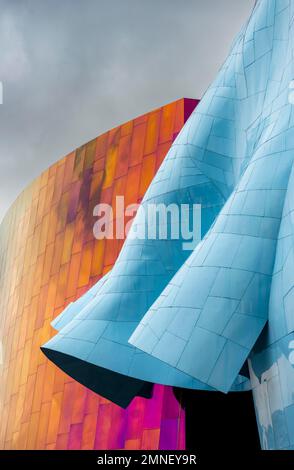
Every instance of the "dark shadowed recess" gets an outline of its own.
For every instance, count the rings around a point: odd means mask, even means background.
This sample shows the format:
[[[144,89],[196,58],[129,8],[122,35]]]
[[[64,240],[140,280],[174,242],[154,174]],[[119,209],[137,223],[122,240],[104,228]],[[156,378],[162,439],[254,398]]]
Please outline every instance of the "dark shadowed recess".
[[[226,394],[218,392],[211,392],[187,390],[174,388],[174,392],[176,397],[186,411],[186,450],[198,452],[201,454],[215,450],[224,454],[229,454],[233,451],[240,451],[240,456],[260,450],[258,431],[254,408],[252,392],[233,392]]]

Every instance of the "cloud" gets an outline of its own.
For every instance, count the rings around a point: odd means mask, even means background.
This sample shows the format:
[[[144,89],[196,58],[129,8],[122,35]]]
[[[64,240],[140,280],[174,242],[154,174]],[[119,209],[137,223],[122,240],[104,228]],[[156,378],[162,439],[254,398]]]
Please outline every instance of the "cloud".
[[[200,97],[214,77],[225,58],[233,38],[249,15],[254,0],[169,0],[57,0],[17,0],[1,0],[0,37],[1,50],[0,61],[0,79],[4,85],[4,104],[0,106],[0,218],[13,200],[23,188],[44,169],[68,152],[106,130],[134,116],[139,115],[163,104],[182,97]]]
[[[3,82],[11,81],[14,82],[21,81],[25,75],[29,74],[30,68],[28,55],[25,49],[24,43],[24,39],[17,27],[15,16],[5,11],[0,17],[0,44],[2,44],[0,67],[0,75]]]

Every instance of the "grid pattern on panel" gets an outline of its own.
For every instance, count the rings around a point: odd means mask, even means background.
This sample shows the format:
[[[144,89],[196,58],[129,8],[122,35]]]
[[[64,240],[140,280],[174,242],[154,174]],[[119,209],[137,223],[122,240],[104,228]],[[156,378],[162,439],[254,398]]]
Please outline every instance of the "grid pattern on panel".
[[[146,313],[128,342],[152,356],[218,390],[226,393],[232,390],[232,385],[243,378],[247,357],[250,370],[250,383],[253,393],[262,449],[294,449],[294,334],[293,307],[294,295],[293,206],[294,194],[294,127],[293,98],[294,2],[289,0],[258,0],[251,16],[236,39],[229,55],[215,80],[209,88],[183,130],[180,141],[190,150],[191,159],[223,196],[225,203],[214,215],[213,223],[201,241]],[[199,188],[195,185],[194,199],[199,197]]]

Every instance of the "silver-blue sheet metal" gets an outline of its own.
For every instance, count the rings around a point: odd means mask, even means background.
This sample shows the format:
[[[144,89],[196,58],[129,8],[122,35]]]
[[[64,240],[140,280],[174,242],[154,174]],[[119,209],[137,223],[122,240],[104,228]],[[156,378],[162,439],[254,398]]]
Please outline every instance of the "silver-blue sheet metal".
[[[68,315],[59,333],[44,346],[44,351],[58,351],[130,378],[190,388],[227,392],[252,388],[262,448],[294,449],[294,220],[294,179],[293,170],[294,144],[292,82],[294,75],[294,0],[259,0],[249,20],[237,38],[223,67],[177,138],[145,196],[142,205],[146,207],[151,203],[202,204],[202,239],[192,253],[182,249],[182,240],[135,240],[128,238],[112,271],[93,296],[69,307],[74,316]],[[147,223],[139,212],[132,227],[136,230]],[[250,381],[242,375],[246,363],[249,367]]]
[[[294,2],[285,0],[263,0],[258,2],[251,19],[240,41],[238,65],[232,78],[239,91],[231,103],[232,114],[246,133],[247,159],[233,191],[210,230],[144,317],[131,338],[131,343],[164,361],[221,391],[227,392],[245,359],[249,357],[249,366],[261,443],[263,449],[294,449],[294,252],[293,224],[294,190],[293,159],[294,155],[293,102],[291,92],[294,73],[293,51],[294,35]],[[186,323],[191,318],[191,328],[183,334],[179,334],[178,326]],[[176,344],[171,353],[167,350],[167,344]],[[154,343],[150,349],[150,334]],[[218,148],[224,148],[221,140]]]
[[[126,376],[149,382],[191,388],[213,390],[211,386],[176,368],[132,346],[128,341],[144,315],[188,257],[190,252],[183,250],[183,239],[155,239],[135,240],[128,237],[116,263],[107,280],[88,304],[53,338],[42,348],[44,352],[55,351],[68,355]],[[239,176],[243,162],[248,159],[245,147],[240,145],[240,152],[237,151],[236,142],[244,139],[244,132],[241,126],[230,125],[234,122],[229,92],[233,85],[231,76],[236,66],[236,58],[242,36],[234,44],[232,53],[224,65],[221,75],[207,92],[203,100],[182,130],[167,155],[143,199],[142,207],[147,208],[152,204],[177,205],[188,204],[192,212],[192,204],[201,204],[202,237],[206,234],[230,195]],[[248,378],[236,375],[232,390],[243,390],[249,387]],[[138,231],[147,224],[143,212],[139,211],[132,226],[132,232]],[[226,137],[226,146],[221,152],[218,148],[223,131]],[[212,164],[215,159],[218,165]]]

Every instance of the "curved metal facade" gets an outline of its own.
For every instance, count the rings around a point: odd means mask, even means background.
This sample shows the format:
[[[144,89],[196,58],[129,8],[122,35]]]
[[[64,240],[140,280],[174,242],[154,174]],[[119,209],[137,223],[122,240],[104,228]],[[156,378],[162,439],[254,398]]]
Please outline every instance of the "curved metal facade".
[[[167,205],[200,204],[202,214],[202,239],[190,254],[182,248],[183,238],[162,240],[146,238],[139,241],[129,235],[117,261],[105,282],[97,291],[94,298],[82,309],[77,308],[75,318],[44,346],[44,352],[62,368],[70,367],[74,375],[80,367],[95,367],[103,384],[103,394],[125,407],[135,396],[146,392],[146,385],[156,383],[194,389],[217,390],[225,393],[252,388],[254,397],[262,447],[266,449],[294,449],[294,394],[293,367],[294,363],[293,302],[294,282],[293,231],[294,92],[294,2],[287,0],[258,0],[250,18],[236,39],[229,55],[221,70],[173,144],[142,201],[142,208],[155,203]],[[132,226],[133,233],[153,223],[139,211]],[[113,393],[112,379],[115,375],[123,382],[129,396]],[[107,377],[100,372],[99,367],[108,371]]]
[[[125,411],[87,389],[63,373],[48,360],[40,350],[40,346],[56,333],[49,324],[69,304],[79,298],[105,274],[111,269],[121,248],[122,240],[95,240],[93,233],[93,208],[98,202],[112,203],[117,195],[125,196],[127,204],[140,201],[175,138],[197,103],[193,100],[182,99],[126,123],[100,136],[68,155],[46,171],[22,192],[8,212],[0,227],[0,333],[2,356],[0,367],[0,448],[12,449],[184,449],[184,415],[174,397],[171,388],[156,386],[151,400],[137,398]]]

